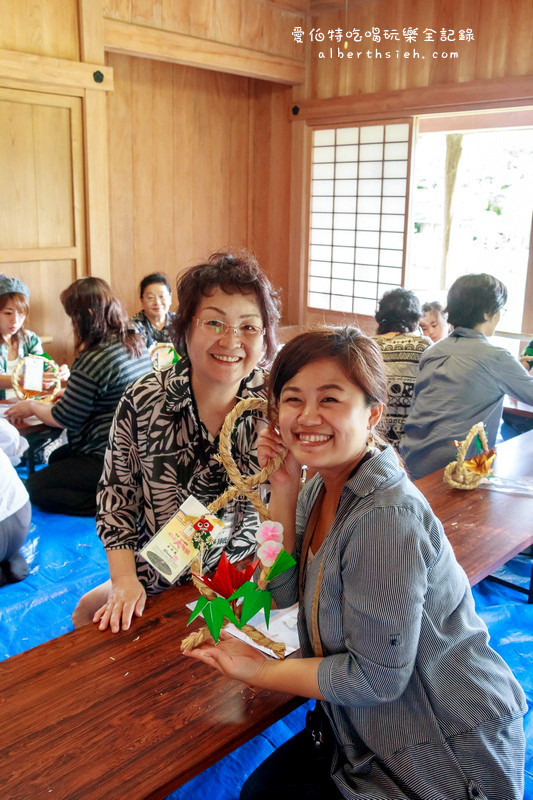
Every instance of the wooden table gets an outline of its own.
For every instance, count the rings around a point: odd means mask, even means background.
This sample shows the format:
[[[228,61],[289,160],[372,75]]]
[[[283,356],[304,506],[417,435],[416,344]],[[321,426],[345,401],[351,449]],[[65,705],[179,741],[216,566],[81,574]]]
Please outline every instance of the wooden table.
[[[190,586],[173,589],[150,599],[143,618],[134,621],[131,631],[114,634],[88,626],[0,663],[0,731],[1,797],[10,800],[153,800],[166,797],[171,791],[304,702],[285,694],[247,688],[241,683],[229,681],[200,662],[181,656],[180,641],[189,631],[185,624],[190,613],[184,604],[199,595]]]
[[[533,419],[533,406],[522,402],[508,395],[504,396],[503,415],[509,415],[529,419]]]
[[[60,435],[61,429],[47,425],[42,422],[27,423],[25,419],[17,423],[13,423],[21,435],[27,439],[29,446],[25,454],[27,460],[28,474],[32,474],[35,470],[35,451],[45,443],[53,434]],[[11,405],[17,400],[0,400],[0,405]]]
[[[442,522],[446,533],[454,549],[457,558],[467,574],[471,587],[486,577],[533,543],[533,496],[510,494],[480,488],[466,491],[454,489],[443,481],[443,469],[414,482],[429,501],[435,514]],[[503,478],[533,478],[533,430],[498,445],[495,463],[495,474]]]

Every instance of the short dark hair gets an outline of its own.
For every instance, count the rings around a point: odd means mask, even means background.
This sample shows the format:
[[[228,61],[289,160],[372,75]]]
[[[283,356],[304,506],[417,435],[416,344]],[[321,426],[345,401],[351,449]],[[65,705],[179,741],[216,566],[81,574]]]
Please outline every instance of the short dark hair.
[[[424,303],[421,308],[423,315],[430,314],[439,314],[446,318],[446,313],[443,306],[439,301],[433,301]]]
[[[265,363],[269,363],[275,355],[277,348],[276,328],[280,317],[281,302],[278,291],[273,287],[265,274],[260,268],[255,257],[245,250],[218,252],[211,255],[207,261],[189,268],[177,278],[177,295],[178,307],[171,325],[171,334],[174,345],[181,352],[186,352],[186,339],[199,304],[202,297],[210,296],[218,288],[229,294],[255,295],[260,309],[265,332]]]
[[[448,292],[446,311],[448,315],[448,322],[454,327],[472,328],[485,321],[485,315],[492,316],[504,307],[507,300],[507,289],[501,281],[491,275],[484,273],[463,275],[455,281]]]
[[[391,332],[407,333],[416,330],[422,316],[422,312],[419,301],[415,294],[408,290],[398,288],[385,293],[379,301],[375,317],[378,324],[378,334],[383,334]]]
[[[325,327],[300,334],[292,339],[280,350],[275,359],[269,375],[268,386],[269,418],[276,418],[282,387],[307,365],[323,359],[331,359],[338,362],[349,380],[361,389],[368,407],[372,407],[380,403],[386,405],[388,393],[388,386],[382,354],[380,349],[374,340],[364,334],[357,327]]]
[[[74,331],[76,352],[88,351],[100,345],[107,343],[116,335],[129,352],[130,357],[139,357],[145,349],[143,337],[130,329],[127,313],[121,301],[104,280],[96,277],[84,277],[76,280],[61,292],[60,298],[66,313],[70,317]]]
[[[139,295],[141,299],[147,286],[157,283],[164,284],[171,294],[171,286],[167,277],[164,273],[158,272],[154,272],[143,277],[139,285]]]

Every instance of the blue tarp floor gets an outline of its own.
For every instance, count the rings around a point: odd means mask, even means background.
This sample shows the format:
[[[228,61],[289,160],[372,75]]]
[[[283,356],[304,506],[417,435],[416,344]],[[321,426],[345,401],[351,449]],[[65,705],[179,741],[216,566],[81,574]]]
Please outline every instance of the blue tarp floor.
[[[96,535],[94,520],[48,514],[35,509],[30,534],[22,551],[30,564],[30,574],[25,581],[0,588],[0,659],[8,658],[71,630],[71,614],[79,597],[90,588],[108,577],[105,553]],[[533,800],[533,630],[533,604],[527,604],[525,595],[485,579],[473,590],[477,609],[487,625],[491,636],[491,644],[507,662],[520,682],[527,696],[530,709],[525,720],[528,749],[526,757],[526,783],[525,800]],[[196,800],[207,796],[216,800],[236,800],[243,781],[254,768],[281,743],[303,727],[307,703],[171,794],[168,800]],[[526,586],[531,570],[531,559],[520,555],[504,568],[505,577]]]

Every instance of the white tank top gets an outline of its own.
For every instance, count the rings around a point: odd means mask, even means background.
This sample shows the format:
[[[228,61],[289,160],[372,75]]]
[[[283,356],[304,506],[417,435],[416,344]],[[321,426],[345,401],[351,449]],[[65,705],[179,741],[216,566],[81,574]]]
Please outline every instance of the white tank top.
[[[17,364],[20,359],[17,358],[13,360],[8,360],[6,366],[6,375],[12,375],[15,370]],[[16,397],[15,391],[11,388],[7,388],[9,389],[5,389],[5,399],[11,399]]]

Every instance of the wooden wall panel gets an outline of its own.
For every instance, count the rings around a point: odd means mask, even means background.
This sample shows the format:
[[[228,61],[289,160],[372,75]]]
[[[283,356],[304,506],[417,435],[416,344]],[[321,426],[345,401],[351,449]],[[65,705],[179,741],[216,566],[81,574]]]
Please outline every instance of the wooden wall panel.
[[[74,60],[79,60],[78,21],[78,0],[2,0],[1,7],[0,36],[0,48],[37,55]]]
[[[320,28],[326,35],[326,41],[309,45],[310,89],[308,99],[392,91],[418,87],[528,75],[533,72],[533,53],[530,43],[531,0],[408,0],[371,0],[361,3],[349,3],[348,29],[357,28],[363,32],[372,28],[398,29],[401,42],[384,41],[372,44],[368,38],[360,43],[349,42],[349,50],[391,52],[392,58],[334,58],[318,59],[318,51],[326,51],[328,55],[331,43],[327,37],[327,30],[338,28],[346,29],[344,9],[322,12],[308,24],[308,28]],[[417,42],[406,43],[401,31],[410,26],[419,28]],[[456,41],[440,42],[441,28],[454,29]],[[458,41],[458,30],[473,29],[474,41]],[[435,42],[424,42],[423,32],[426,27],[436,31]],[[458,52],[458,59],[443,58],[433,59],[431,53]],[[415,49],[421,57],[404,59],[403,53]],[[396,58],[396,48],[400,51],[400,59]]]
[[[73,358],[72,343],[59,299],[60,292],[78,276],[85,274],[85,247],[83,173],[81,138],[81,98],[0,88],[0,272],[20,277],[29,285],[31,293],[31,319],[28,326],[41,335],[51,336],[53,340],[49,348],[51,354],[62,361]]]
[[[33,106],[33,115],[34,153],[36,184],[36,202],[38,225],[38,245],[42,247],[65,246],[75,246],[74,215],[72,147],[71,136],[71,116],[70,109],[47,106]]]
[[[289,257],[289,228],[288,221],[290,201],[291,157],[291,128],[287,112],[291,104],[291,89],[278,86],[273,87],[257,80],[254,85],[253,128],[252,157],[253,161],[251,205],[251,240],[260,264],[264,267],[273,283],[282,289],[284,304],[284,318],[288,311],[289,273],[291,267]]]
[[[79,129],[81,103],[78,98],[69,98],[0,88],[0,214],[0,250],[27,248],[72,247],[77,246],[74,223],[74,202],[73,129]],[[81,152],[77,158],[81,162]]]
[[[287,113],[291,97],[290,90],[270,83],[166,63],[108,54],[108,62],[115,72],[115,92],[108,96],[112,283],[132,312],[138,308],[137,286],[143,275],[156,270],[165,271],[174,283],[177,272],[225,247],[247,247],[256,252],[262,264],[275,282],[287,285],[290,159],[290,126]]]
[[[112,96],[108,98],[108,146],[109,170],[110,235],[111,284],[117,289],[124,301],[133,307],[134,279],[133,199],[133,180],[132,157],[133,137],[131,103],[132,83],[132,59],[124,56],[115,55],[107,60],[114,66],[115,89]]]
[[[171,0],[104,0],[104,17],[138,24],[235,46],[303,61],[305,57],[304,49],[293,40],[292,31],[295,26],[305,27],[307,0],[287,0],[283,2],[276,0],[195,0],[191,2]]]
[[[32,130],[32,109],[31,105],[4,100],[0,101],[0,152],[3,156],[0,160],[0,247],[6,248],[11,247],[36,246],[38,239],[38,220],[35,211],[36,195],[34,153],[33,142],[28,146],[26,139],[27,133]],[[20,170],[21,163],[26,163],[28,169]]]
[[[76,277],[76,266],[74,261],[60,260],[56,261],[44,261],[22,262],[1,265],[1,270],[12,276],[22,279],[30,288],[30,314],[25,326],[42,336],[52,336],[52,342],[44,344],[44,348],[58,363],[71,362],[73,355],[73,339],[71,325],[59,299],[60,294]]]

